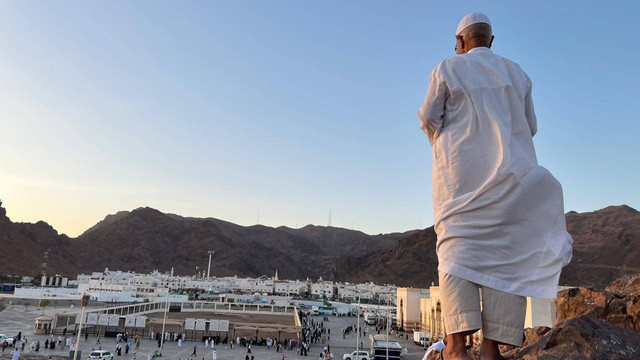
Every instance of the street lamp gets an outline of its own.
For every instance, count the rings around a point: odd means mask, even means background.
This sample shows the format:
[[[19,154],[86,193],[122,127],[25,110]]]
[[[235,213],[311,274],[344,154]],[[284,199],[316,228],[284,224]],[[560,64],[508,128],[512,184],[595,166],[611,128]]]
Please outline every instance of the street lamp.
[[[82,308],[80,320],[76,340],[73,358],[73,360],[77,360],[77,354],[79,349],[79,345],[81,337],[82,328],[84,317],[85,312],[85,308],[88,304],[89,297],[83,293],[82,295],[81,302]]]
[[[357,325],[356,346],[356,360],[359,360],[360,344],[360,324],[361,298],[356,289],[356,295],[358,295]]]
[[[389,335],[390,317],[390,310],[387,306],[386,330],[386,360],[388,360],[389,356]]]
[[[167,286],[167,291],[165,309],[163,319],[162,331],[161,335],[160,348],[160,353],[162,353],[165,335],[165,328],[167,313],[169,306],[170,283],[168,281]]]

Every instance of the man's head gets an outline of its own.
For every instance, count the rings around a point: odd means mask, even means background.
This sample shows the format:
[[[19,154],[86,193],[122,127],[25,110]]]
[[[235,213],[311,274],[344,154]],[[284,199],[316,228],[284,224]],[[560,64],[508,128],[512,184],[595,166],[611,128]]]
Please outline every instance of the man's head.
[[[494,37],[492,33],[492,29],[491,24],[487,16],[481,13],[472,13],[463,18],[458,25],[456,36],[456,54],[464,54],[476,47],[491,47]]]

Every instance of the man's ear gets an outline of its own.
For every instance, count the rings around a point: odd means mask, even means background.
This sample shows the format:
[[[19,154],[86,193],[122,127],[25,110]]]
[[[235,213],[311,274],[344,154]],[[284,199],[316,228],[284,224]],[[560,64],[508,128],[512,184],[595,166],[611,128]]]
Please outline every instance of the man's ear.
[[[457,44],[460,46],[457,46],[458,49],[464,51],[464,40],[462,36],[461,35],[457,35],[456,38]]]
[[[493,42],[495,37],[496,36],[492,35],[489,45],[489,48],[491,48]]]

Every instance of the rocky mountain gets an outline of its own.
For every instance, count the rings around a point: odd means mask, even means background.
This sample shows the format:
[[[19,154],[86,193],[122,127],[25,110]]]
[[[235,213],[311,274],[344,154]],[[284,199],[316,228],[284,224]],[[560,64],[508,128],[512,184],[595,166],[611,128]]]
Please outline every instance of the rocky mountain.
[[[573,258],[570,264],[563,269],[560,280],[560,285],[585,285],[601,289],[614,279],[627,274],[640,273],[640,212],[626,205],[608,207],[597,211],[585,213],[570,212],[566,214],[567,228],[574,240]],[[333,266],[332,274],[335,279],[347,281],[373,281],[377,283],[391,282],[403,286],[424,287],[438,282],[437,270],[437,259],[435,252],[436,235],[432,227],[397,242],[393,247],[377,251],[364,255],[347,255],[338,259]]]
[[[35,223],[14,223],[6,216],[6,212],[0,201],[0,272],[7,274],[36,274],[44,270],[51,274],[52,269],[65,273],[71,271],[75,268],[75,259],[71,254],[71,239],[64,235],[60,235],[53,227],[43,221]],[[47,267],[42,267],[42,263],[46,263]]]
[[[438,276],[437,269],[438,262],[435,247],[437,238],[433,226],[396,241],[394,246],[364,255],[347,255],[339,258],[334,264],[332,270],[332,279],[354,282],[374,282],[380,284],[394,284],[400,286],[427,286],[433,282],[437,283]]]
[[[611,206],[597,211],[585,213],[570,212],[566,214],[567,228],[574,240],[574,246],[573,258],[570,264],[564,268],[561,277],[561,282],[565,284],[592,286],[600,290],[613,280],[627,274],[640,273],[640,212],[626,205],[620,206]]]
[[[42,271],[72,275],[81,272],[101,271],[105,268],[146,272],[154,270],[167,271],[173,268],[177,274],[189,275],[206,269],[209,249],[215,251],[211,273],[218,275],[256,276],[273,274],[277,271],[282,278],[299,279],[323,277],[341,281],[391,283],[401,286],[429,286],[432,282],[437,283],[437,257],[435,253],[436,235],[432,227],[419,231],[373,235],[347,229],[309,225],[299,229],[283,227],[274,228],[260,225],[242,226],[214,218],[194,218],[165,213],[149,208],[140,208],[109,215],[78,237],[73,239],[59,233],[45,222],[29,223],[13,223],[0,203],[0,273],[21,274],[35,274]],[[566,216],[568,230],[574,238],[574,255],[571,264],[563,269],[560,281],[561,285],[583,285],[601,289],[614,279],[624,275],[640,272],[640,212],[623,204],[587,213],[569,212]]]
[[[275,228],[259,225],[245,227],[214,218],[192,218],[171,214],[166,214],[152,208],[141,208],[109,215],[75,239],[59,234],[50,226],[43,222],[32,224],[13,223],[6,215],[6,211],[0,207],[0,249],[7,249],[1,252],[0,273],[37,273],[41,271],[73,275],[80,272],[100,271],[107,267],[114,269],[148,272],[157,269],[168,272],[172,267],[177,274],[195,274],[197,265],[200,271],[206,270],[209,249],[215,251],[212,263],[212,273],[221,276],[229,275],[248,276],[272,275],[277,271],[282,278],[297,279],[329,277],[332,264],[342,254],[362,254],[387,247],[408,233],[370,236],[361,232],[332,227],[307,226],[301,229]],[[46,269],[41,266],[44,250],[51,248]],[[14,261],[10,253],[18,253],[20,261]]]
[[[279,227],[278,229],[296,236],[302,237],[316,244],[325,248],[325,252],[330,256],[335,257],[346,256],[354,256],[388,248],[394,245],[397,241],[401,240],[414,233],[420,230],[416,230],[400,233],[381,234],[375,235],[369,235],[360,231],[349,230],[342,228],[308,225],[299,229],[293,229],[286,227]]]

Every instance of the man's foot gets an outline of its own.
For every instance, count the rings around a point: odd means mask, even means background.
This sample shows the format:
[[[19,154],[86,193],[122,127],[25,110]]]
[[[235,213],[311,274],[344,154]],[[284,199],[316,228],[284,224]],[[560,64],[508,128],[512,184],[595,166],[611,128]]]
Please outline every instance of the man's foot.
[[[465,349],[464,352],[456,351],[455,351],[451,349],[447,349],[447,347],[445,347],[445,348],[441,354],[441,359],[444,360],[473,360]]]
[[[484,337],[480,347],[480,360],[501,360],[505,359],[501,356],[499,349],[498,342],[492,340]]]

